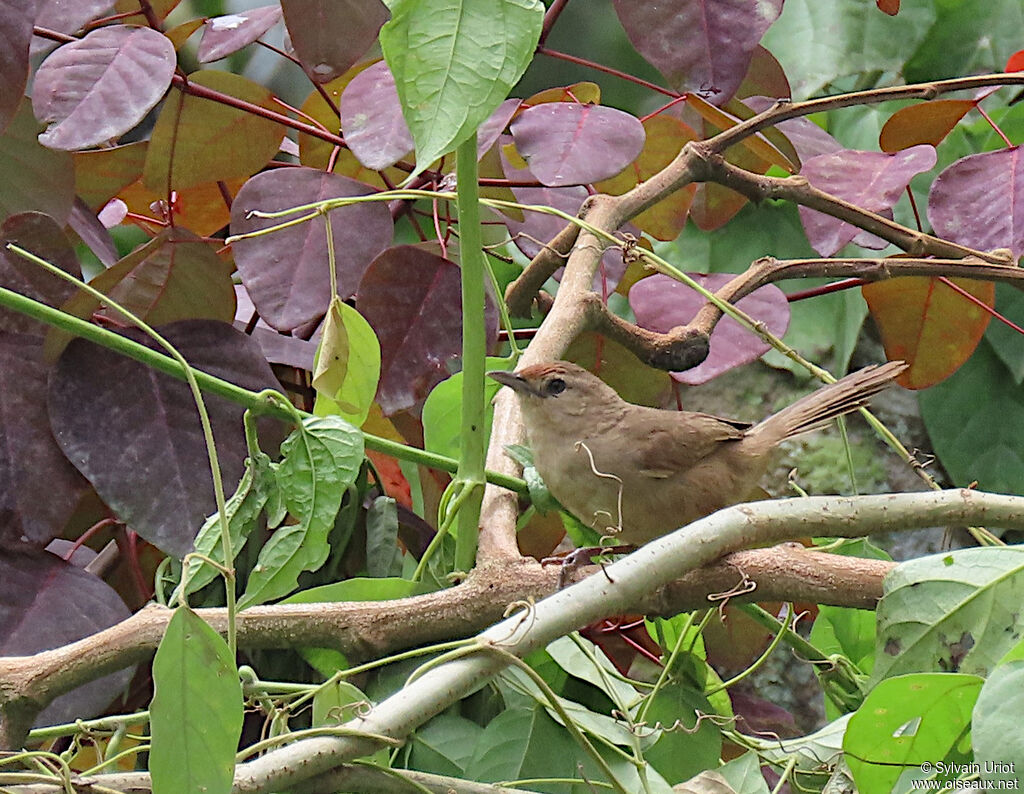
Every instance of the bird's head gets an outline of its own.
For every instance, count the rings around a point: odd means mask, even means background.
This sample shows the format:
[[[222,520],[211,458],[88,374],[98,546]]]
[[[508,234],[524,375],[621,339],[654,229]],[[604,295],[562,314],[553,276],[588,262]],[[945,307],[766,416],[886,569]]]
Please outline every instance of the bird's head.
[[[594,375],[575,364],[562,361],[556,361],[529,366],[515,372],[494,371],[487,373],[491,378],[510,388],[516,393],[528,425],[533,417],[542,415],[550,421],[558,421],[558,417],[597,415],[601,408],[619,403],[620,399],[614,390]]]

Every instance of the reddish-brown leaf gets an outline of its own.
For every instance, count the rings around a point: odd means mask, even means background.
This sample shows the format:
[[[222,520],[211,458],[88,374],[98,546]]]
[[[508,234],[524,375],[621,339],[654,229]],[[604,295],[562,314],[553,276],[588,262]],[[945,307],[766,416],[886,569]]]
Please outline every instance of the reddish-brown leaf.
[[[29,72],[29,45],[31,40],[36,9],[36,0],[0,0],[0,134],[5,129],[17,110],[24,93]]]
[[[895,113],[887,120],[880,133],[879,144],[882,151],[890,153],[903,150],[919,144],[927,144],[936,146],[943,141],[956,125],[976,104],[973,100],[934,100],[904,107]]]
[[[660,114],[643,122],[646,137],[644,148],[636,159],[616,176],[596,184],[596,190],[613,195],[620,195],[642,183],[660,171],[672,161],[686,143],[697,138],[695,131],[680,120]],[[690,184],[672,194],[635,217],[632,222],[640,229],[650,234],[657,239],[666,241],[675,239],[685,226],[687,216],[697,185]]]
[[[903,277],[866,284],[861,290],[880,332],[888,359],[907,361],[911,366],[898,378],[898,383],[908,389],[924,389],[941,381],[957,370],[974,352],[991,318],[990,314],[936,278],[922,277]],[[990,282],[962,279],[950,280],[990,307],[994,305],[995,285]]]
[[[900,0],[876,0],[876,4],[878,9],[891,16],[897,15],[900,9]]]
[[[61,223],[67,221],[74,199],[74,178],[70,154],[45,148],[38,143],[37,136],[41,127],[32,114],[31,101],[24,97],[12,121],[0,137],[0,200],[0,220],[14,214],[31,211],[45,212]]]
[[[165,197],[170,190],[179,191],[205,183],[248,177],[261,169],[278,151],[284,132],[282,125],[249,112],[176,90],[170,95],[161,108],[150,140],[143,177],[143,185]],[[268,89],[241,76],[221,71],[207,70],[189,74],[189,82],[206,87],[270,110],[280,111]]]

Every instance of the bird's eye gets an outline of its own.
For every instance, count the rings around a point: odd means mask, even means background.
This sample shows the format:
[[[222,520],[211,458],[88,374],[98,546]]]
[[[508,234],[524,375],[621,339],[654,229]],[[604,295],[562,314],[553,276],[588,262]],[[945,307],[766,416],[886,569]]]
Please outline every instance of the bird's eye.
[[[550,395],[555,396],[564,392],[566,385],[564,380],[560,378],[555,378],[546,383],[546,392]]]

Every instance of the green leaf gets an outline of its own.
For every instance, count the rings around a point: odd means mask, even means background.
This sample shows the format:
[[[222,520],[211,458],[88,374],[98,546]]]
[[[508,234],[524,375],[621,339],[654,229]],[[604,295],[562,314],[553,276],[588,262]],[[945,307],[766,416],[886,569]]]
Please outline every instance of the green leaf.
[[[948,759],[953,763],[969,760],[970,745],[966,740],[970,729],[971,712],[984,680],[972,675],[941,673],[923,673],[897,677],[882,682],[869,695],[861,707],[850,719],[843,742],[846,759],[860,792],[891,791],[904,770],[920,769],[923,763],[935,764]]]
[[[537,777],[576,777],[576,766],[582,751],[568,733],[549,716],[542,707],[526,708],[509,708],[493,719],[481,733],[465,771],[466,779],[482,782],[492,782]]]
[[[505,453],[523,467],[523,477],[527,484],[531,502],[539,512],[546,513],[556,510],[563,510],[562,506],[553,496],[534,465],[532,450],[523,445],[515,444],[505,446]],[[592,531],[595,541],[591,545],[598,545],[599,537],[598,533]],[[573,535],[572,539],[577,546],[581,546]]]
[[[972,741],[974,748],[974,760],[982,763],[982,780],[1019,780],[1019,770],[1024,770],[1024,735],[1020,730],[1020,717],[1024,709],[1024,662],[1019,659],[999,666],[992,672],[982,687],[973,711],[972,726]]]
[[[281,445],[282,459],[276,470],[278,484],[288,511],[297,523],[278,528],[262,548],[239,604],[240,609],[284,596],[296,589],[298,574],[316,570],[326,561],[330,550],[327,540],[345,492],[356,481],[363,458],[363,436],[357,429],[340,417],[315,417],[306,419]]]
[[[366,544],[367,570],[371,577],[386,577],[402,572],[402,555],[397,542],[398,528],[397,503],[392,497],[381,496],[376,498],[367,511],[366,522],[367,539]]]
[[[234,662],[224,639],[191,610],[179,607],[172,616],[153,661],[154,695],[150,710],[152,748],[148,754],[154,794],[177,794],[181,792],[227,793],[231,790],[243,715],[242,691]]]
[[[884,584],[885,592],[877,608],[878,631],[873,682],[904,673],[923,671],[966,672],[984,675],[991,671],[1024,632],[1024,618],[1018,605],[1024,600],[1024,546],[963,549],[902,563],[887,576]]]
[[[370,325],[357,310],[335,295],[325,319],[321,338],[315,357],[312,384],[318,395],[314,412],[318,415],[338,414],[357,426],[361,426],[367,417],[376,392],[381,370],[381,354],[379,341]]]
[[[732,760],[718,768],[717,771],[738,794],[769,794],[769,788],[761,771],[759,759],[755,752],[750,751]]]
[[[226,502],[225,506],[232,551],[237,557],[255,526],[272,489],[277,488],[269,457],[261,452],[246,460],[246,469],[235,492]],[[213,513],[200,528],[194,543],[194,551],[224,565],[220,518],[219,513]],[[212,565],[194,557],[190,557],[183,567],[182,582],[187,580],[186,595],[197,591],[214,579],[219,573]]]
[[[457,715],[444,713],[437,716],[415,731],[409,741],[410,751],[410,767],[428,773],[459,777],[464,776],[466,766],[473,754],[483,729],[473,721]]]
[[[395,0],[391,4],[392,19],[379,31],[382,51],[395,80],[404,115],[417,147],[416,175],[471,136],[507,96],[530,63],[540,34],[545,6],[539,0]]]
[[[630,711],[641,702],[642,696],[635,687],[621,680],[614,666],[603,653],[591,642],[583,638],[561,637],[548,645],[546,650],[558,665],[567,673],[603,691],[617,706]],[[583,648],[590,652],[585,654]]]
[[[867,610],[837,607],[821,604],[809,638],[810,642],[826,654],[840,654],[846,656],[863,672],[870,673],[874,662],[875,612]]]
[[[424,448],[429,451],[455,458],[460,456],[460,446],[462,407],[462,373],[461,371],[440,382],[431,391],[424,404],[422,415]],[[493,417],[493,398],[501,387],[497,382],[487,379],[485,383],[485,404],[487,435],[488,439]],[[487,357],[486,366],[487,370],[504,369],[508,366],[508,359]]]
[[[945,381],[918,393],[921,414],[936,453],[953,481],[964,486],[976,481],[982,490],[1004,493],[1024,493],[1024,389],[1016,384],[1011,374],[992,350],[990,340],[986,337],[963,366]]]
[[[664,729],[656,743],[645,752],[645,757],[666,780],[672,784],[687,780],[702,771],[716,766],[722,750],[722,736],[711,721],[704,720],[696,731],[697,713],[716,713],[702,692],[677,679],[670,682],[657,691],[645,713],[645,721],[649,728],[660,726]]]

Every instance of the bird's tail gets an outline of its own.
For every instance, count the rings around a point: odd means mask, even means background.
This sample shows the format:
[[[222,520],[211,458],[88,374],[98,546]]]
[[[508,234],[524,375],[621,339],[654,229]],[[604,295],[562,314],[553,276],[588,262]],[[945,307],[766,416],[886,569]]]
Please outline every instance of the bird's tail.
[[[834,419],[863,407],[870,398],[885,388],[909,366],[904,361],[893,361],[882,365],[873,365],[847,375],[834,383],[826,385],[800,399],[754,426],[748,431],[747,436],[761,436],[775,444],[784,439],[821,428]]]

